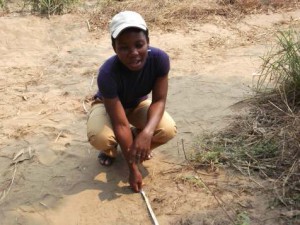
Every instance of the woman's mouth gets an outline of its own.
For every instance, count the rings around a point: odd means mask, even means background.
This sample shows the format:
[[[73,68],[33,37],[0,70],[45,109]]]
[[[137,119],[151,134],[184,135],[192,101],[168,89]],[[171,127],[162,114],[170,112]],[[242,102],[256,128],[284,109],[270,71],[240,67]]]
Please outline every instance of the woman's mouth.
[[[137,59],[137,60],[130,61],[128,64],[128,67],[131,69],[136,70],[141,68],[142,66],[142,60],[141,59]]]

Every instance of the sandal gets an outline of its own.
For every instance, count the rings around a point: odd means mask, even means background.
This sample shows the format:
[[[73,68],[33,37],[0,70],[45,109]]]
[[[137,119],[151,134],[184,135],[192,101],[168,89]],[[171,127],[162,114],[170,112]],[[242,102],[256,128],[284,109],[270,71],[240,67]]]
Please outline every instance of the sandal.
[[[104,153],[99,153],[98,157],[99,161],[99,163],[103,166],[107,166],[107,167],[112,165],[115,159],[116,158],[112,157],[109,156]]]

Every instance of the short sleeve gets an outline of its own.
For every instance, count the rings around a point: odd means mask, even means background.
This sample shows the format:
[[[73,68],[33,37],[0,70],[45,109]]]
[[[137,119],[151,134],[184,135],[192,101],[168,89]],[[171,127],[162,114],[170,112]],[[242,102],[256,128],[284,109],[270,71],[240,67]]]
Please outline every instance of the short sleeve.
[[[102,68],[100,68],[98,75],[97,81],[100,94],[105,98],[114,98],[118,96],[117,91],[117,86],[116,82],[113,78],[112,74],[108,73]]]
[[[156,59],[157,61],[157,76],[161,77],[167,75],[169,73],[170,67],[170,60],[168,54],[161,50],[159,51],[158,51]]]

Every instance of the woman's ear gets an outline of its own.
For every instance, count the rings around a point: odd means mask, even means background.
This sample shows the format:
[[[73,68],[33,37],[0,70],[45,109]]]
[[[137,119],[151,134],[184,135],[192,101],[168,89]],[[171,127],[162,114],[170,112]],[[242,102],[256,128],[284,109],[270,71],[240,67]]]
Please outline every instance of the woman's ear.
[[[115,44],[112,44],[113,49],[116,54],[116,51]]]
[[[116,53],[116,41],[115,39],[112,43],[112,46],[115,53]]]
[[[115,53],[116,53],[116,39],[114,39],[111,35],[111,43]]]

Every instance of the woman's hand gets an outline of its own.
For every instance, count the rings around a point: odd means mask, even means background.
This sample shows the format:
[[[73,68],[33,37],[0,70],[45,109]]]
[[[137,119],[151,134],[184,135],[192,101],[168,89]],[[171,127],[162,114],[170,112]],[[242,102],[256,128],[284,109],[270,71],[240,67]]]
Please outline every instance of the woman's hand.
[[[130,156],[131,162],[136,162],[137,164],[146,160],[149,159],[149,156],[151,152],[151,145],[152,133],[149,133],[144,130],[138,134],[134,140],[132,145],[130,149]]]
[[[139,170],[138,169],[137,167],[136,169],[132,170],[130,170],[129,178],[129,182],[130,186],[133,190],[135,192],[140,192],[142,189],[142,176]]]

